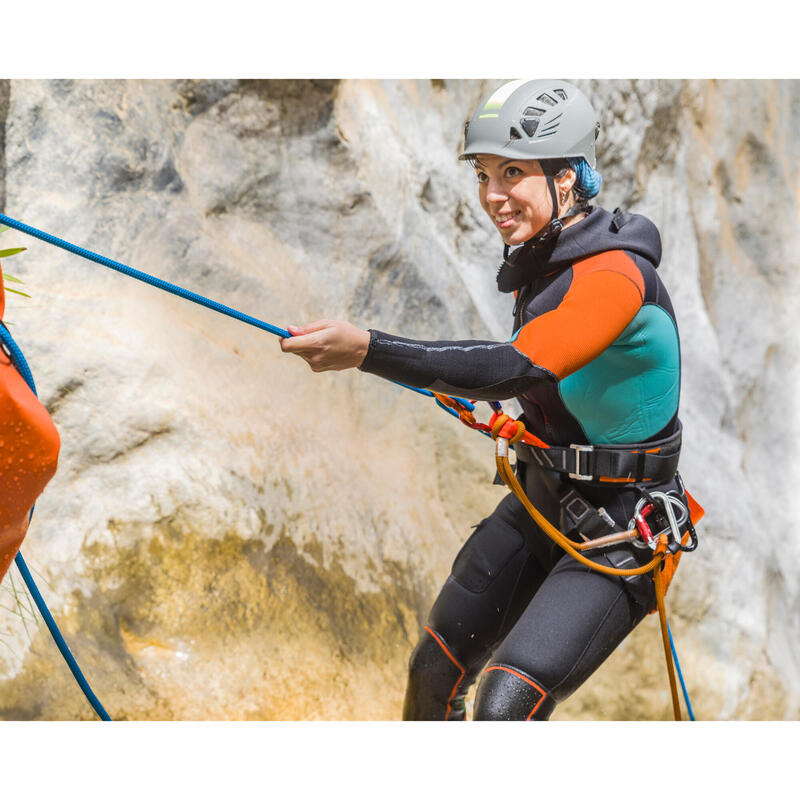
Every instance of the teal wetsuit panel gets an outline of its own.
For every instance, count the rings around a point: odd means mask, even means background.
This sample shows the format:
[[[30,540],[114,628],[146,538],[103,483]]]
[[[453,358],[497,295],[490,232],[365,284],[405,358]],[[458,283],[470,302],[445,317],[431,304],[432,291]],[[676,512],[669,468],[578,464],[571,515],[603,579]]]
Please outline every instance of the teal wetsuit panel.
[[[677,411],[680,391],[680,355],[677,328],[669,314],[659,306],[648,304],[643,306],[616,341],[593,361],[561,381],[559,387],[564,404],[581,425],[590,443],[620,444],[641,442],[659,432]]]

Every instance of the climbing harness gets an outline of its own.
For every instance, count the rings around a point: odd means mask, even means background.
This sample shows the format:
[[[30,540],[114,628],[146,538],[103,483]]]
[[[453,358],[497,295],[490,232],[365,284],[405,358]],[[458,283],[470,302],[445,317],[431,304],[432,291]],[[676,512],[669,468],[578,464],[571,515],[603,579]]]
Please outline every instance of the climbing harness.
[[[572,444],[566,447],[541,444],[530,444],[523,439],[522,446],[515,448],[518,456],[523,462],[533,462],[546,469],[555,471],[565,477],[595,485],[619,484],[662,483],[669,480],[676,474],[682,438],[682,430],[679,423],[675,433],[659,441],[648,442],[645,450],[641,446]]]
[[[394,381],[397,385],[434,399],[438,406],[470,428],[496,440],[496,464],[499,475],[543,531],[576,560],[592,569],[606,574],[625,577],[652,573],[664,646],[675,718],[681,720],[673,660],[677,668],[690,718],[694,718],[666,616],[664,596],[682,552],[697,548],[697,539],[692,523],[702,516],[702,510],[686,492],[689,508],[684,507],[677,496],[658,492],[644,493],[627,531],[619,531],[581,543],[574,542],[555,527],[533,506],[515,476],[508,459],[508,444],[514,445],[519,459],[536,461],[539,465],[578,480],[601,484],[609,481],[630,484],[659,483],[665,475],[676,475],[681,430],[661,442],[649,443],[646,451],[622,446],[571,445],[566,447],[551,446],[526,430],[523,423],[504,414],[500,402],[488,402],[494,414],[488,424],[478,422],[474,415],[475,405],[471,401],[418,388]],[[0,213],[0,223],[153,286],[283,338],[292,336],[288,331],[71,243]],[[77,681],[100,718],[111,719],[90,688],[62,637],[19,552],[15,561],[50,631]],[[653,557],[646,565],[630,569],[604,566],[588,559],[582,552],[629,540],[653,550]],[[22,354],[6,330],[0,329],[0,335],[22,376],[35,393],[33,378]],[[615,526],[603,510],[588,508],[610,528]],[[678,530],[685,522],[690,528],[682,539]],[[648,521],[649,516],[656,525],[655,533]]]

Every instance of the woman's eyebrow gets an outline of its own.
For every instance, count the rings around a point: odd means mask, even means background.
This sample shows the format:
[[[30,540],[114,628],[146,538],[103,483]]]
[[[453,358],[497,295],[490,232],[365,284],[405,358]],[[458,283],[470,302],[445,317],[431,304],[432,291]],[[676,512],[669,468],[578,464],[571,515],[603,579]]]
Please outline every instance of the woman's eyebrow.
[[[513,163],[520,159],[506,159],[498,164],[497,167],[499,169],[503,168],[506,164]],[[476,160],[474,163],[475,168],[485,169],[486,165]]]

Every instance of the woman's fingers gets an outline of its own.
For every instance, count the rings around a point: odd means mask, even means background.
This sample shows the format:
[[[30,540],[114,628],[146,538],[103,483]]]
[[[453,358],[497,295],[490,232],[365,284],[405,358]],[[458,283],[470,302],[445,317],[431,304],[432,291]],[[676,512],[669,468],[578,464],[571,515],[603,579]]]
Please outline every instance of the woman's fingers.
[[[303,334],[292,332],[291,327],[286,329],[293,334],[291,337],[282,339],[280,343],[282,351],[292,353],[301,354],[317,346],[319,337],[316,333]]]
[[[320,337],[312,335],[325,330],[333,324],[330,320],[321,320],[302,326],[288,325],[287,329],[292,336],[288,338],[281,339],[281,349],[285,352],[295,353],[300,355],[316,347],[320,344]]]
[[[324,329],[336,324],[336,322],[331,320],[323,319],[308,324],[303,326],[287,326],[287,330],[294,336],[299,336],[308,334],[320,330]]]

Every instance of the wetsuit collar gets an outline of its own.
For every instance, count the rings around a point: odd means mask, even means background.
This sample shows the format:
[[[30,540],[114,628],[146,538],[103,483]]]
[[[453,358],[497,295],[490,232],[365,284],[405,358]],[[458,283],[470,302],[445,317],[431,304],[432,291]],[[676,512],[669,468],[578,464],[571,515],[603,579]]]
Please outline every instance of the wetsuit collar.
[[[624,213],[617,208],[614,213],[590,205],[585,218],[561,231],[557,237],[540,245],[533,245],[533,239],[507,254],[497,276],[498,289],[502,292],[510,292],[520,288],[536,279],[568,267],[576,261],[604,251],[623,250],[640,254],[657,268],[661,257],[661,242],[657,227],[643,215]]]

